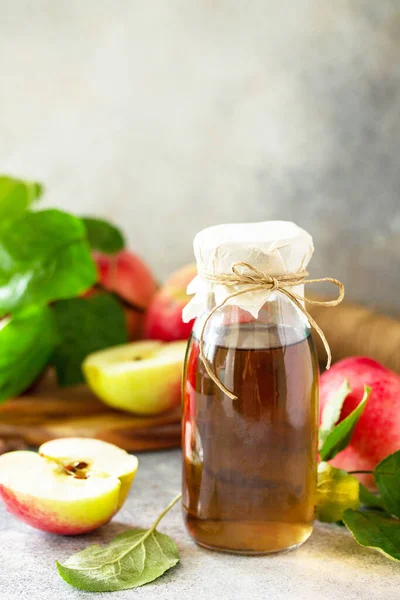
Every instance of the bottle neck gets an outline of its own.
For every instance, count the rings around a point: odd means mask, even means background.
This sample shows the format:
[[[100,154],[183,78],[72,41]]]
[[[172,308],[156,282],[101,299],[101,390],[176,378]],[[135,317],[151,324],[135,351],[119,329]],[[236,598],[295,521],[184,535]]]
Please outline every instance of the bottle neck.
[[[293,309],[301,314],[295,306],[292,300],[284,294],[279,291],[273,291],[270,295],[260,309],[259,314],[265,311],[270,312],[276,310],[284,313],[284,315],[292,313]],[[235,298],[228,301],[220,310],[226,311],[230,310],[233,314],[236,309],[240,315],[240,311],[247,312],[242,306],[240,300],[241,296],[236,296]],[[209,313],[216,308],[217,304],[215,291],[211,287],[207,295],[206,312]],[[290,291],[300,297],[304,297],[304,285],[298,285],[298,286],[290,288]]]
[[[214,312],[207,324],[204,334],[204,339],[214,335],[216,331],[220,332],[225,329],[230,328],[262,329],[275,327],[295,330],[295,337],[302,339],[308,335],[310,331],[310,326],[306,317],[287,296],[279,292],[273,292],[262,306],[258,313],[257,317],[253,316],[250,312],[236,305],[225,304]],[[201,331],[205,320],[209,315],[217,306],[214,292],[210,291],[207,300],[207,311],[197,318],[193,330],[194,336],[199,337]]]

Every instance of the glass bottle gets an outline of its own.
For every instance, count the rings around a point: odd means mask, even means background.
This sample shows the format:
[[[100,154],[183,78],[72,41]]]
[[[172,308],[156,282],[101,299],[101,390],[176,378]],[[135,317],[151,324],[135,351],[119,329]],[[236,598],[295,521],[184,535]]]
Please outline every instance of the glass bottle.
[[[249,298],[245,309],[239,295],[236,303],[222,306],[209,319],[203,335],[204,352],[216,376],[238,398],[230,399],[210,377],[199,354],[199,340],[205,319],[217,304],[215,285],[206,284],[201,294],[204,309],[195,322],[186,357],[183,394],[183,510],[187,529],[197,543],[210,549],[247,554],[260,554],[290,549],[302,544],[311,534],[315,514],[317,458],[318,365],[307,319],[288,297],[278,291],[267,293],[263,303],[256,311],[249,312]],[[231,236],[222,235],[228,255],[230,237],[234,237],[235,225]],[[216,256],[210,251],[211,247],[195,254]],[[243,240],[243,258],[248,259],[246,244]],[[235,244],[235,258],[242,257]]]

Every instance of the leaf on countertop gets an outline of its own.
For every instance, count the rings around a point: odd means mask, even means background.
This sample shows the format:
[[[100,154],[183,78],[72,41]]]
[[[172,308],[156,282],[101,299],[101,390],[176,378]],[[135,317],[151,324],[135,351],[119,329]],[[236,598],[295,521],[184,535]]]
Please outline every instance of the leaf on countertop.
[[[363,398],[357,407],[344,419],[337,425],[332,430],[325,439],[320,449],[320,456],[322,461],[327,461],[333,458],[348,445],[358,421],[364,410],[372,389],[365,385]]]
[[[88,217],[81,218],[84,223],[87,231],[88,241],[92,249],[109,254],[117,253],[125,247],[125,241],[122,232],[116,227],[107,221],[100,219]]]
[[[107,546],[93,545],[73,555],[63,564],[57,563],[58,570],[62,578],[73,587],[86,591],[97,592],[115,591],[139,587],[154,580],[179,562],[179,553],[175,543],[171,538],[158,532],[156,528],[161,519],[180,498],[180,493],[168,506],[158,518],[150,529],[133,529],[119,535]]]
[[[386,510],[383,501],[381,497],[373,493],[367,489],[364,485],[360,483],[359,486],[359,494],[361,505],[362,505],[368,508],[372,508],[377,509]]]
[[[374,469],[374,477],[385,508],[391,514],[400,517],[400,450],[384,458]]]
[[[123,308],[117,299],[111,294],[105,292],[96,294],[87,298],[75,298],[56,302],[53,307],[54,314],[61,340],[53,355],[52,361],[56,368],[59,384],[63,386],[73,385],[84,381],[81,365],[88,354],[115,345],[126,343],[128,338],[125,314]]]
[[[25,181],[6,176],[0,176],[0,230],[8,226],[14,221],[23,215],[27,209],[31,207],[34,203],[43,193],[43,187],[38,182]]]
[[[343,404],[346,398],[351,391],[348,380],[346,378],[340,387],[329,402],[325,406],[322,415],[322,420],[319,429],[319,447],[321,448],[326,439],[331,432],[338,421],[339,420]]]
[[[360,507],[359,492],[359,483],[357,478],[343,470],[333,467],[327,463],[321,462],[318,466],[317,505],[317,519],[323,522],[336,522],[341,520],[345,510],[349,508],[356,509]]]
[[[353,535],[355,539],[360,545],[378,550],[389,558],[400,561],[400,521],[386,514],[375,511],[357,511],[349,509],[344,512],[343,521]]]
[[[0,315],[18,312],[29,306],[35,305],[39,306],[58,299],[67,298],[81,294],[94,284],[97,278],[97,272],[86,237],[86,228],[80,219],[59,210],[46,210],[35,212],[27,212],[0,234]]]
[[[52,312],[48,307],[42,307],[34,312],[24,315],[7,318],[0,322],[0,401],[3,401],[24,391],[41,372],[46,365],[55,348],[58,338],[57,330]]]

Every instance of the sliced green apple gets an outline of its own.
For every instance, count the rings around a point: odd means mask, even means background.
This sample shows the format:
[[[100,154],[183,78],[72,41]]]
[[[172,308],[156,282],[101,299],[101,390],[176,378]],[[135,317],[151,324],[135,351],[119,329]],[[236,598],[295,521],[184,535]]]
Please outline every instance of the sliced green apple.
[[[160,341],[141,341],[108,349],[91,354],[85,360],[82,367],[87,382],[96,395],[113,408],[121,409],[138,414],[149,415],[161,413],[179,404],[181,400],[181,381],[183,365],[187,342],[183,341],[164,343]]]
[[[108,522],[121,506],[137,468],[137,460],[118,448],[104,442],[79,438],[70,438],[48,442],[41,447],[41,454],[28,451],[11,452],[0,456],[0,495],[10,512],[33,527],[49,532],[70,535],[88,532]],[[43,449],[48,453],[44,456]]]

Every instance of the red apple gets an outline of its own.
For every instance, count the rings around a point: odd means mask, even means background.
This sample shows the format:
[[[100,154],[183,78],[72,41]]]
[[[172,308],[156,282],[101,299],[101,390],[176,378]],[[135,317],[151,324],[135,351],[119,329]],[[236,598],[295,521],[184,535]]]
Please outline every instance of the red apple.
[[[157,285],[152,273],[148,266],[136,255],[126,250],[124,250],[112,256],[97,253],[93,254],[98,266],[100,284],[106,289],[116,293],[134,307],[145,309],[148,305],[157,289]]]
[[[142,339],[143,335],[144,321],[145,317],[145,313],[135,309],[124,306],[124,310],[128,334],[129,341],[136,341]]]
[[[107,290],[115,293],[124,301],[127,324],[130,339],[135,340],[142,337],[143,324],[144,320],[144,312],[158,288],[152,273],[148,266],[136,255],[126,250],[117,254],[112,256],[99,253],[94,253],[94,257],[98,267],[99,279],[100,286]]]
[[[145,338],[166,341],[171,341],[184,339],[188,339],[191,333],[193,325],[193,320],[185,324],[182,319],[182,310],[191,297],[186,294],[186,289],[191,280],[196,276],[197,270],[195,264],[189,264],[175,271],[153,298],[148,308],[145,321],[144,332]]]
[[[386,456],[400,449],[400,376],[372,359],[365,357],[352,357],[340,361],[332,366],[330,370],[323,373],[320,382],[320,409],[321,413],[325,406],[336,392],[346,378],[349,382],[351,392],[346,399],[342,408],[340,420],[344,419],[359,403],[363,395],[364,384],[370,386],[372,391],[364,412],[357,425],[349,445],[331,461],[334,466],[342,468],[348,471],[359,470],[372,470]],[[364,483],[372,485],[372,478],[363,478]]]
[[[137,470],[138,459],[116,446],[96,439],[78,438],[65,438],[47,442],[39,448],[39,453],[28,451],[16,451],[3,454],[0,458],[0,496],[9,512],[33,527],[53,533],[72,535],[88,532],[108,522],[121,507],[125,500]]]

